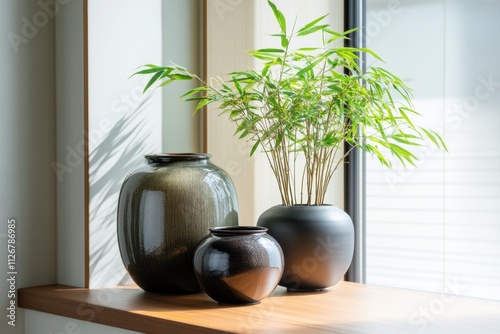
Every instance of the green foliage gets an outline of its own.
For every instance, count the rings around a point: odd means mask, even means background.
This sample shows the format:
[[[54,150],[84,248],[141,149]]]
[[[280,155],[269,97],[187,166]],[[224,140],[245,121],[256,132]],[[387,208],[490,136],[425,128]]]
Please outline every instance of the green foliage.
[[[218,109],[237,125],[236,136],[254,143],[250,155],[254,154],[259,147],[266,155],[276,178],[284,205],[306,204],[311,206],[324,204],[326,190],[334,173],[350,152],[344,150],[344,142],[361,149],[376,157],[384,166],[392,167],[393,156],[404,165],[414,164],[417,159],[411,150],[430,140],[436,147],[447,149],[439,134],[414,124],[412,118],[419,114],[413,109],[411,91],[397,76],[380,67],[371,67],[363,74],[357,62],[361,53],[367,53],[376,58],[381,58],[368,48],[334,47],[334,41],[347,39],[350,31],[343,33],[332,31],[328,24],[322,23],[326,16],[319,17],[296,31],[287,32],[287,23],[283,14],[272,2],[268,1],[281,31],[273,36],[279,38],[281,48],[273,47],[250,51],[252,56],[262,61],[262,71],[246,70],[229,73],[227,82],[214,79],[207,83],[181,66],[166,66],[146,65],[135,74],[152,76],[144,91],[156,83],[163,86],[177,80],[198,80],[202,85],[182,95],[186,101],[198,101],[196,111],[211,103],[218,103]],[[319,47],[291,49],[292,40],[311,34],[321,34],[323,43]]]

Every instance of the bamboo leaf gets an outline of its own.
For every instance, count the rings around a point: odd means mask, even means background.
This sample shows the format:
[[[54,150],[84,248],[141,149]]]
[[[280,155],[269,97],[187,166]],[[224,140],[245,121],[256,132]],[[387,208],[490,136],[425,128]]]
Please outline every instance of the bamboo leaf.
[[[248,131],[246,128],[241,134],[238,139],[241,139],[247,136],[249,132]]]
[[[419,129],[423,131],[428,138],[432,141],[434,145],[439,148],[440,147],[444,148],[447,152],[447,148],[443,140],[440,135],[433,131],[430,131],[422,127],[419,127]]]
[[[164,73],[160,72],[157,72],[150,80],[147,84],[143,90],[143,93],[147,91],[149,87],[155,83],[161,76]]]
[[[321,60],[322,59],[318,59],[316,60],[300,70],[301,71],[298,71],[296,75],[300,77],[301,76],[305,73],[312,70]]]
[[[284,16],[282,12],[278,9],[274,3],[269,0],[268,1],[268,3],[271,8],[278,23],[282,31],[282,33],[286,34],[286,21]]]
[[[369,144],[365,144],[364,147],[365,150],[369,153],[373,155],[374,154],[382,164],[390,168],[391,167],[391,163],[385,157],[376,146],[373,146]]]
[[[195,112],[201,109],[205,106],[210,102],[208,99],[204,99],[200,101],[197,105],[194,111]]]
[[[223,88],[227,90],[229,92],[233,91],[232,90],[227,84],[223,83],[222,84]]]
[[[296,49],[299,51],[307,51],[305,52],[315,51],[319,49],[320,48],[314,47],[304,47]]]
[[[233,119],[239,116],[240,115],[240,111],[236,109],[235,110],[231,110],[230,113],[229,118],[232,119]]]
[[[160,72],[164,71],[166,68],[158,67],[156,68],[152,68],[144,70],[139,71],[132,74],[129,78],[130,78],[136,75],[149,74]]]
[[[268,61],[272,61],[276,58],[275,55],[263,53],[253,52],[255,51],[249,51],[251,52],[247,52],[253,57],[261,60]]]
[[[169,75],[170,78],[176,80],[189,80],[193,79],[193,76],[188,74],[174,73],[176,74],[173,74]]]
[[[394,155],[401,161],[404,166],[406,165],[405,162],[406,161],[413,165],[415,164],[413,160],[418,160],[418,159],[414,154],[402,147],[398,145],[391,143],[389,146],[389,148]]]
[[[334,31],[333,30],[329,28],[325,28],[323,31],[333,36],[333,37],[327,40],[326,44],[329,44],[339,39],[340,38],[345,39],[349,39],[346,35],[345,33],[341,33]]]
[[[392,135],[388,138],[390,138],[399,142],[400,143],[407,145],[414,146],[422,146],[421,144],[413,141],[408,140],[408,137],[409,139],[410,135],[401,135],[395,134],[397,135]]]
[[[167,68],[160,77],[159,79],[162,79],[168,76],[172,71],[172,69],[171,68]]]
[[[202,97],[204,96],[200,97],[197,97],[187,98],[183,100],[187,102],[190,101],[200,101],[204,99],[206,99],[206,97]]]
[[[254,51],[254,52],[265,53],[283,53],[286,51],[282,49],[272,48],[265,48],[263,49],[259,49]]]
[[[280,131],[277,136],[274,146],[276,148],[280,146],[278,145],[280,145],[282,141],[284,136],[284,132]]]
[[[266,76],[270,68],[270,67],[271,66],[267,65],[263,67],[262,72],[261,71],[262,76]]]
[[[318,31],[323,30],[327,27],[329,26],[327,25],[321,25],[319,26],[314,26],[312,27],[297,33],[297,36],[304,36],[309,35],[313,33]]]
[[[253,146],[250,152],[250,156],[254,156],[253,155],[257,149],[260,143],[260,142],[258,139]]]
[[[360,29],[359,27],[355,27],[357,28],[353,28],[349,30],[343,32],[343,35],[346,36],[353,32],[354,32]]]
[[[368,53],[378,60],[384,62],[382,58],[372,50],[368,48],[365,47],[361,48],[358,50],[363,51],[363,52]]]
[[[435,135],[438,139],[441,144],[441,147],[446,151],[448,151],[448,149],[442,137],[437,133],[433,131]]]
[[[158,65],[150,64],[147,64],[140,66],[143,67],[155,68],[159,67]]]
[[[406,122],[411,128],[415,129],[415,127],[413,123],[408,116],[404,110],[404,108],[400,107],[399,110],[399,112],[403,117],[406,121]]]
[[[330,14],[326,14],[310,22],[300,29],[298,31],[299,35],[302,31],[304,31],[314,26],[319,22],[329,15]]]
[[[207,88],[205,87],[197,87],[187,92],[180,97],[183,98],[184,98],[192,95],[198,93],[202,92],[206,92],[207,90]]]
[[[162,87],[167,85],[173,82],[174,80],[175,79],[171,79],[167,80],[163,82],[158,86],[161,87]]]
[[[283,34],[281,37],[281,43],[282,47],[287,48],[289,45],[289,40],[286,36],[286,35]]]

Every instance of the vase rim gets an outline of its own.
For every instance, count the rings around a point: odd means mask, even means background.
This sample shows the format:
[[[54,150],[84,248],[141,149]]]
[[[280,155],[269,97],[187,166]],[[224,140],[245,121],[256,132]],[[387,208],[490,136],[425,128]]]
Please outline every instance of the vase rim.
[[[163,162],[188,161],[205,160],[210,159],[211,155],[206,153],[160,153],[158,154],[151,154],[145,155],[146,160],[150,163]]]
[[[219,227],[210,227],[209,229],[212,234],[219,236],[233,236],[240,235],[261,234],[266,233],[268,229],[264,227],[256,226],[223,226]]]
[[[277,207],[289,208],[298,207],[302,208],[309,207],[333,207],[336,205],[330,204],[310,205],[306,204],[296,204],[290,205],[278,204]]]

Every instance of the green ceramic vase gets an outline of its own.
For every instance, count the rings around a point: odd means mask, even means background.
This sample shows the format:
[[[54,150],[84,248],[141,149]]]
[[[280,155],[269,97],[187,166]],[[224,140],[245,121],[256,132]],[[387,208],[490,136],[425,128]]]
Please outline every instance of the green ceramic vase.
[[[196,278],[193,267],[193,258],[196,247],[200,240],[207,235],[210,227],[238,226],[238,209],[236,193],[230,177],[220,168],[210,162],[210,154],[163,154],[146,156],[146,163],[135,170],[126,177],[121,189],[118,206],[117,229],[119,247],[124,266],[136,284],[144,290],[149,292],[183,294],[197,292],[201,290]]]

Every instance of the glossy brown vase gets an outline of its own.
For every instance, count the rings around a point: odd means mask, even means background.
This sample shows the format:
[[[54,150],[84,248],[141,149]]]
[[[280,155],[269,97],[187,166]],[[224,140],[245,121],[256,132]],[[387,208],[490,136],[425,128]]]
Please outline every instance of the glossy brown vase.
[[[131,277],[143,290],[151,292],[179,294],[196,292],[201,290],[195,276],[192,264],[195,249],[200,240],[206,235],[210,226],[238,226],[238,211],[236,193],[230,177],[221,169],[210,162],[210,156],[205,154],[163,154],[146,156],[146,163],[132,172],[123,183],[119,198],[117,227],[119,248],[124,265]]]
[[[336,284],[344,275],[348,269],[352,260],[354,248],[354,230],[351,218],[342,210],[334,206],[327,205],[317,206],[285,206],[279,205],[266,210],[259,218],[256,225],[266,227],[270,235],[277,240],[283,250],[285,261],[285,269],[279,284],[293,291],[309,290],[320,290]]]
[[[201,241],[196,250],[194,260],[194,267],[197,278],[204,291],[213,299],[221,303],[242,304],[256,303],[270,294],[276,287],[281,277],[283,270],[283,254],[278,243],[266,233],[267,229],[262,227],[248,226],[241,226],[237,227],[230,227],[210,228],[210,234]]]

